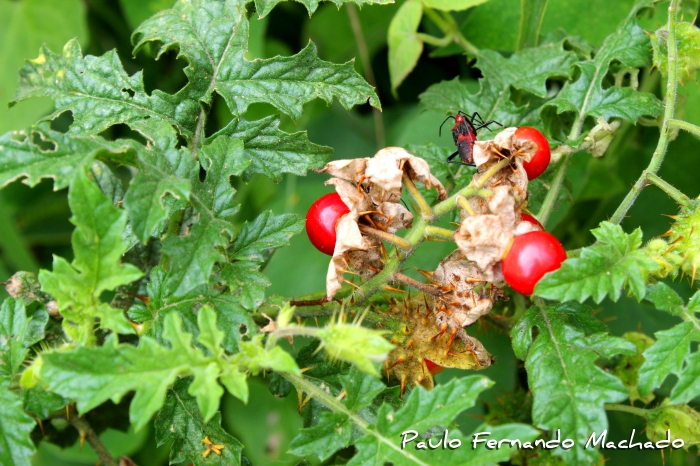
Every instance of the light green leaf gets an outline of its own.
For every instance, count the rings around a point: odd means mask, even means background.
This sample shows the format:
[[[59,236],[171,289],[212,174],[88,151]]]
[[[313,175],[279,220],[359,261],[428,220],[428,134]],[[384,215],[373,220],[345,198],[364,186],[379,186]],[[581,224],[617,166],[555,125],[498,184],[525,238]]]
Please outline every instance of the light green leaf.
[[[247,403],[249,394],[249,390],[247,384],[247,376],[237,368],[233,366],[226,366],[220,378],[221,382],[232,395]]]
[[[224,356],[224,352],[221,346],[224,339],[224,332],[219,329],[216,324],[216,313],[210,306],[204,306],[199,311],[197,317],[199,332],[200,332],[197,340],[208,349],[213,357],[218,359]]]
[[[237,261],[232,263],[223,265],[221,272],[221,279],[228,286],[231,293],[235,295],[240,294],[241,305],[247,309],[252,311],[258,308],[264,299],[265,293],[265,288],[269,287],[271,283],[267,277],[259,271],[259,264],[247,261]]]
[[[304,220],[293,214],[284,214],[276,216],[269,211],[264,211],[252,223],[246,222],[243,226],[230,252],[230,256],[238,260],[260,262],[264,260],[263,253],[267,250],[287,245],[289,238],[303,230],[304,226]]]
[[[700,352],[696,351],[685,358],[685,366],[680,374],[677,382],[672,391],[670,399],[672,403],[685,403],[689,402],[700,395]]]
[[[111,202],[88,177],[83,168],[76,172],[69,191],[69,202],[73,215],[71,221],[76,227],[72,236],[72,241],[75,258],[71,265],[61,257],[54,256],[54,268],[52,272],[42,270],[39,274],[42,290],[52,295],[57,301],[59,309],[66,321],[72,321],[84,328],[91,327],[93,317],[103,317],[102,326],[117,332],[128,333],[133,332],[122,312],[100,302],[101,293],[131,282],[141,277],[142,273],[134,265],[120,263],[121,256],[127,250],[122,238],[126,222],[126,213],[113,206]]]
[[[671,288],[663,282],[659,282],[647,287],[645,299],[649,301],[659,310],[665,311],[673,315],[681,315],[684,311],[684,303],[681,297]]]
[[[486,2],[488,0],[421,0],[424,6],[444,11],[458,11],[465,10],[472,7],[477,6]]]
[[[238,120],[234,119],[223,129],[209,138],[205,142],[218,137],[224,136],[244,140],[244,157],[251,160],[251,164],[242,175],[247,182],[254,174],[262,174],[277,182],[281,180],[283,173],[290,173],[303,176],[310,169],[322,167],[328,160],[332,152],[331,148],[314,144],[309,141],[305,131],[294,133],[286,133],[278,129],[280,119],[274,115],[250,122],[242,118]]]
[[[584,322],[584,328],[577,328],[571,325],[577,323],[569,318],[572,307],[564,305],[561,313],[559,304],[545,308],[531,307],[512,330],[514,346],[523,349],[523,336],[528,333],[527,340],[531,341],[533,330],[536,326],[540,333],[526,351],[525,362],[529,385],[534,398],[532,412],[533,424],[538,428],[556,431],[561,428],[561,438],[583,439],[589,437],[591,432],[601,432],[607,428],[607,420],[603,404],[621,401],[628,397],[628,391],[620,380],[602,370],[594,363],[600,354],[608,358],[616,353],[636,354],[636,347],[625,340],[607,335],[587,335],[592,327]],[[562,456],[567,464],[588,464],[597,460],[599,453],[594,449],[585,449],[582,442],[578,441],[570,450],[557,449],[553,454]],[[574,304],[580,314],[588,314],[588,319],[592,319],[592,309]]]
[[[267,16],[274,7],[276,5],[285,0],[255,0],[256,9],[260,18]],[[345,3],[347,3],[351,1],[361,7],[364,5],[380,4],[387,4],[394,3],[394,0],[325,0],[327,1],[331,1],[339,8]],[[315,12],[321,0],[295,0],[298,2],[303,4],[307,9],[310,15]]]
[[[207,423],[201,416],[194,397],[190,393],[192,377],[178,379],[172,388],[168,390],[164,405],[156,417],[154,425],[157,444],[161,446],[167,442],[172,440],[169,460],[171,464],[182,463],[186,461],[197,466],[236,466],[241,464],[241,451],[244,446],[221,427],[221,413],[216,413]],[[214,444],[223,445],[220,455],[212,452],[206,458],[201,454],[207,449],[203,441],[207,437]]]
[[[531,47],[535,47],[538,45],[540,33],[548,2],[548,0],[525,0],[521,2],[520,15],[520,22],[516,50],[519,50]]]
[[[110,142],[98,137],[75,137],[51,130],[48,123],[42,123],[27,130],[13,131],[0,136],[0,186],[5,186],[14,180],[21,179],[26,184],[32,187],[39,183],[42,178],[53,178],[55,191],[67,187],[74,175],[76,168],[87,165],[92,158],[108,159],[120,163],[128,163],[132,156],[129,152],[129,146],[118,141]]]
[[[220,398],[224,395],[224,390],[218,383],[218,378],[221,371],[218,362],[212,362],[204,367],[195,367],[192,371],[195,377],[189,389],[189,393],[195,396],[204,422],[208,422],[218,411]]]
[[[35,451],[35,447],[30,435],[36,423],[34,419],[24,412],[21,398],[15,393],[9,390],[9,380],[4,377],[0,377],[0,413],[0,465],[31,466],[31,458]]]
[[[614,302],[619,299],[622,289],[626,285],[634,296],[640,301],[646,293],[645,271],[654,270],[659,266],[641,250],[642,231],[638,229],[627,235],[620,226],[607,222],[602,222],[600,227],[591,231],[597,239],[599,244],[584,248],[579,257],[566,260],[558,270],[546,274],[536,285],[534,294],[542,297],[564,301],[574,300],[582,303],[590,296],[597,304],[609,295]]]
[[[355,71],[352,63],[336,65],[318,59],[316,47],[311,43],[295,56],[249,61],[245,59],[248,33],[248,21],[241,0],[182,0],[171,9],[162,11],[142,24],[134,33],[135,53],[148,42],[155,41],[162,43],[159,55],[175,47],[191,64],[184,70],[191,83],[181,93],[199,101],[210,104],[215,90],[223,97],[235,117],[243,115],[250,104],[258,102],[269,103],[296,120],[300,117],[303,104],[318,97],[329,103],[336,97],[346,109],[369,100],[374,107],[379,107],[379,101],[373,90]]]
[[[422,16],[422,5],[420,0],[408,0],[401,7],[394,16],[390,24],[388,32],[389,66],[392,90],[396,89],[413,69],[417,63],[423,49],[423,43],[417,36],[418,29]]]
[[[293,357],[288,353],[278,346],[276,346],[271,349],[264,348],[261,343],[262,339],[262,335],[256,335],[251,342],[240,342],[240,352],[232,357],[232,361],[236,362],[242,367],[251,372],[255,375],[266,369],[281,372],[288,372],[294,374],[300,375],[301,373]]]

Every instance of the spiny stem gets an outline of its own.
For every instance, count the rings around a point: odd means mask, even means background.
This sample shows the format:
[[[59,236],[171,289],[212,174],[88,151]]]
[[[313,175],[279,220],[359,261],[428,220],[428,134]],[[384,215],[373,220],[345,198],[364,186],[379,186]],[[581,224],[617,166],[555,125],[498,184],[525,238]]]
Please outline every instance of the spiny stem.
[[[374,437],[387,448],[396,451],[397,456],[402,456],[418,465],[425,466],[430,466],[417,458],[408,451],[402,450],[399,446],[370,427],[369,423],[350,410],[340,401],[332,395],[327,393],[302,376],[298,376],[290,373],[280,372],[279,374],[293,384],[298,392],[305,392],[310,396],[320,402],[333,411],[347,415],[351,422],[363,433]]]
[[[356,6],[352,3],[346,3],[347,11],[357,46],[363,68],[364,74],[369,84],[376,89],[377,85],[375,77],[371,65],[371,61],[367,46],[362,29],[359,17],[356,10]],[[381,110],[372,107],[375,126],[375,135],[377,147],[380,149],[386,147],[386,140],[385,129]]]
[[[563,157],[558,168],[557,172],[547,193],[539,212],[538,211],[537,218],[543,226],[546,226],[547,221],[553,209],[562,185],[565,179],[568,166],[571,160],[572,155],[570,154]]]
[[[645,418],[649,417],[650,410],[635,407],[621,404],[606,404],[604,405],[606,410],[613,411],[618,411],[630,413]]]
[[[677,54],[676,31],[677,0],[671,0],[668,10],[668,35],[667,40],[668,62],[668,76],[665,100],[665,110],[658,143],[648,167],[644,170],[635,184],[611,217],[609,221],[617,225],[623,220],[626,214],[636,200],[641,191],[648,183],[648,175],[657,173],[663,161],[669,142],[669,121],[673,119],[675,110],[677,86]]]
[[[402,180],[404,185],[409,193],[417,203],[421,211],[422,216],[429,219],[434,216],[432,209],[415,185],[408,175],[404,172],[402,176]]]
[[[653,173],[649,173],[647,176],[647,180],[661,189],[665,192],[679,204],[684,205],[690,200],[686,195],[676,188],[661,178],[657,175]]]
[[[453,238],[454,232],[451,230],[439,227],[428,225],[425,230],[426,236],[437,237],[443,238],[451,240]]]
[[[118,466],[118,462],[113,458],[98,436],[87,421],[82,417],[78,416],[74,409],[69,409],[69,414],[66,420],[79,432],[81,436],[84,435],[86,439],[97,455],[101,463],[105,466]]]
[[[468,186],[459,191],[449,198],[434,206],[433,211],[437,219],[456,207],[456,200],[458,196],[466,198],[481,192],[481,190],[487,181],[496,173],[511,162],[507,159],[503,159],[484,172],[477,181],[472,183]]]
[[[401,282],[405,284],[413,287],[427,294],[438,297],[444,294],[440,291],[403,274],[398,272],[394,273],[394,279]]]
[[[360,224],[359,227],[360,231],[368,235],[390,243],[407,251],[411,249],[411,244],[403,238],[397,235],[380,230],[372,228],[368,226]]]
[[[467,199],[461,196],[458,196],[455,200],[455,201],[459,207],[466,211],[470,216],[474,216],[475,215],[475,211],[474,210],[469,203]]]

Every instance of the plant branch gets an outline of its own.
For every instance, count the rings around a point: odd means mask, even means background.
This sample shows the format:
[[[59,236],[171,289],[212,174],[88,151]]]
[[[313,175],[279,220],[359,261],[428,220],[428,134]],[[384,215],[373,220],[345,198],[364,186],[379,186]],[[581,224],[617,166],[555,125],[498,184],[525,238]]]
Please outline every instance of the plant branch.
[[[350,2],[346,4],[347,8],[347,12],[351,25],[363,68],[364,74],[369,84],[376,89],[377,85],[371,64],[371,60],[362,29],[360,20],[355,5]],[[384,124],[381,110],[372,107],[375,126],[375,135],[377,147],[380,149],[386,147],[386,137]]]
[[[681,129],[691,133],[700,138],[700,127],[692,124],[685,121],[673,119],[669,119],[667,122],[669,129],[674,128]]]
[[[537,217],[541,224],[546,227],[547,221],[553,209],[566,176],[566,172],[572,156],[571,154],[565,156],[560,162],[560,165],[549,189],[546,195]]]
[[[81,437],[84,437],[96,453],[101,463],[105,466],[118,466],[118,462],[113,458],[98,436],[87,421],[82,417],[78,416],[74,409],[69,409],[66,419],[73,427],[77,429]]]
[[[411,286],[427,294],[438,297],[442,296],[443,292],[440,291],[403,274],[404,273],[396,272],[394,275],[394,279],[403,283],[409,286]]]
[[[307,379],[302,376],[298,376],[290,373],[280,372],[279,374],[295,386],[298,392],[305,392],[310,396],[320,402],[333,411],[347,415],[350,421],[361,431],[365,434],[376,438],[379,443],[383,444],[388,448],[395,451],[397,454],[418,465],[425,466],[430,466],[417,458],[408,451],[402,449],[390,439],[386,438],[379,432],[371,428],[369,423],[346,407],[342,402],[318,387]]]
[[[638,180],[610,218],[610,222],[618,224],[623,220],[626,214],[636,200],[642,190],[648,183],[648,175],[657,173],[663,161],[669,142],[669,121],[673,119],[675,111],[677,84],[677,56],[676,29],[677,0],[671,0],[668,10],[668,35],[667,39],[668,61],[668,77],[665,98],[665,110],[658,143],[647,168],[643,171]]]
[[[404,172],[402,176],[403,181],[404,185],[409,193],[420,207],[421,213],[424,218],[432,218],[434,214],[430,206],[408,175]]]
[[[428,225],[425,230],[426,236],[442,238],[452,240],[454,235],[454,231],[444,228]]]
[[[630,413],[647,419],[650,410],[635,407],[621,404],[609,404],[607,403],[604,405],[606,410],[611,411],[617,411]]]
[[[647,179],[650,183],[655,185],[661,189],[665,192],[679,204],[684,205],[690,200],[686,195],[676,188],[661,178],[657,175],[653,173],[647,173]]]
[[[397,235],[380,230],[364,225],[360,224],[359,228],[361,232],[381,240],[386,241],[390,243],[407,251],[411,249],[412,245],[407,241],[403,238]]]

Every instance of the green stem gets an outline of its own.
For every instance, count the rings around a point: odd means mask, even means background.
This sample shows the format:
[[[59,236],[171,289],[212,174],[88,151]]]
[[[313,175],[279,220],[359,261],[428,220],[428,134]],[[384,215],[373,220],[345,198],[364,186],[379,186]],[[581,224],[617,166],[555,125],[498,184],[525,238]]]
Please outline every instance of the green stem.
[[[434,10],[428,7],[424,7],[423,10],[424,14],[433,22],[445,33],[451,33],[454,29],[453,25],[447,20],[441,16]]]
[[[663,161],[669,142],[669,121],[674,118],[677,88],[677,59],[676,24],[677,0],[671,0],[668,10],[668,35],[667,39],[668,59],[668,77],[665,98],[665,110],[658,143],[648,167],[644,170],[635,184],[609,220],[613,223],[620,224],[642,190],[648,183],[648,175],[657,173]]]
[[[684,130],[693,134],[696,136],[700,137],[700,127],[697,126],[682,120],[671,119],[667,121],[668,129],[675,128]]]
[[[647,180],[661,189],[665,192],[679,204],[684,205],[690,200],[686,195],[676,188],[661,178],[657,175],[653,173],[649,173],[647,176]]]
[[[635,407],[621,404],[605,404],[605,409],[609,411],[617,411],[630,413],[647,419],[650,410]]]
[[[364,225],[358,225],[361,232],[371,236],[390,243],[407,251],[411,249],[412,245],[407,241],[403,238],[397,235],[380,230],[372,228],[368,226]]]
[[[105,466],[118,466],[118,464],[109,452],[98,436],[87,421],[83,417],[79,417],[75,411],[72,408],[69,415],[66,420],[86,439],[88,443],[93,449],[97,455],[101,463]]]
[[[426,236],[442,238],[451,240],[453,239],[454,231],[445,228],[433,226],[434,225],[427,225],[425,232]]]
[[[442,38],[438,38],[424,33],[416,33],[416,37],[417,37],[424,42],[431,45],[439,47],[443,47],[448,45],[453,41],[454,35],[449,33]]]
[[[430,206],[415,185],[408,175],[404,172],[402,176],[403,183],[409,193],[417,203],[421,211],[422,216],[429,219],[433,217],[434,214]]]
[[[394,279],[403,283],[409,286],[411,286],[427,294],[438,297],[442,296],[444,294],[438,290],[416,280],[401,273],[398,272],[394,274]]]
[[[362,418],[347,408],[342,402],[318,387],[307,379],[303,377],[288,373],[278,373],[295,386],[298,392],[305,392],[310,396],[323,404],[334,412],[345,414],[349,419],[362,433],[376,438],[378,442],[385,445],[385,447],[395,451],[397,456],[401,456],[418,465],[425,466],[429,466],[406,450],[402,450],[399,445],[390,440],[374,429],[370,428],[370,424]]]
[[[547,221],[553,209],[566,176],[566,172],[571,159],[572,155],[568,154],[560,161],[560,165],[549,189],[546,195],[537,217],[541,224],[546,227]]]

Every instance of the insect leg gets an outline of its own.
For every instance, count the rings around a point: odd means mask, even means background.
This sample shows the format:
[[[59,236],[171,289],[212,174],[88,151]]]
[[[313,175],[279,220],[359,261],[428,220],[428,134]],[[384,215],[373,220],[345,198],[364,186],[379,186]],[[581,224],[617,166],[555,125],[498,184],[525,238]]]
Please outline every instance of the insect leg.
[[[478,132],[479,129],[485,128],[491,131],[491,129],[487,126],[491,124],[496,124],[502,127],[504,126],[500,123],[494,120],[492,120],[490,121],[481,123],[480,125],[475,128]]]
[[[471,166],[475,166],[473,163],[471,164],[466,163],[461,161],[461,159],[458,161],[453,161],[453,160],[459,153],[459,151],[456,151],[445,160],[449,163],[462,165]]]
[[[439,136],[441,136],[441,128],[443,127],[444,123],[448,121],[450,118],[455,119],[455,117],[451,115],[444,120],[440,127],[439,132]]]

